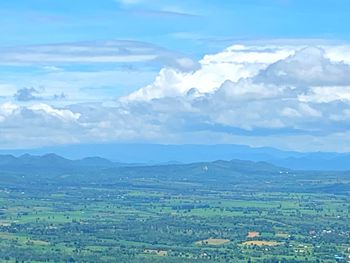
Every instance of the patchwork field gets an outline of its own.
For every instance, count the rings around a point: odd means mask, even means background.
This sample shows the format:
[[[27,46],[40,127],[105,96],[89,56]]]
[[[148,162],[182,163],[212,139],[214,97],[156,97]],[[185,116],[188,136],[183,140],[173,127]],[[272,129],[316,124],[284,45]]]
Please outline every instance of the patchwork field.
[[[248,232],[247,237],[250,238],[255,238],[260,236],[260,233],[258,232],[252,231],[254,232]]]
[[[189,172],[181,166],[168,166],[157,168],[131,168],[125,171],[117,170],[98,172],[85,171],[80,175],[57,177],[24,184],[0,181],[0,262],[115,262],[128,263],[166,262],[174,263],[191,262],[275,263],[279,262],[288,263],[304,262],[311,263],[347,263],[350,252],[350,197],[346,186],[349,182],[347,173],[296,173],[292,175],[259,171],[237,173],[234,169],[222,170],[223,164],[213,167],[208,164],[209,171],[203,171],[202,165],[190,167]]]
[[[196,244],[199,245],[210,245],[217,246],[227,244],[231,241],[227,239],[210,238],[205,240],[199,241],[197,241]]]
[[[267,246],[278,246],[283,244],[281,243],[279,243],[275,241],[261,241],[255,240],[257,241],[247,241],[243,243],[242,244],[246,246],[260,246],[258,247]]]

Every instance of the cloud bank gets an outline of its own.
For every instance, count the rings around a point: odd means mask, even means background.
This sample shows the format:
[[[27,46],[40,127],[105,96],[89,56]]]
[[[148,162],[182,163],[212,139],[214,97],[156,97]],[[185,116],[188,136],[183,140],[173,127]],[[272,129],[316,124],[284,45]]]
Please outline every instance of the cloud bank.
[[[205,56],[198,62],[199,67],[191,70],[169,65],[160,71],[154,82],[114,102],[76,104],[57,107],[43,103],[34,102],[29,105],[14,103],[5,103],[0,106],[0,127],[3,146],[16,147],[25,145],[29,147],[53,144],[97,142],[144,142],[167,143],[233,143],[248,144],[252,146],[267,146],[306,151],[323,150],[350,151],[350,45],[344,45],[258,45],[234,45],[219,53]]]
[[[40,65],[45,66],[47,70],[56,71],[60,69],[55,66],[60,65],[94,64],[145,63],[152,65],[165,65],[182,70],[190,70],[196,68],[197,64],[189,58],[180,54],[175,53],[152,44],[135,41],[120,41],[101,41],[44,45],[40,45],[6,48],[0,48],[0,65],[17,65],[21,66],[28,65]]]

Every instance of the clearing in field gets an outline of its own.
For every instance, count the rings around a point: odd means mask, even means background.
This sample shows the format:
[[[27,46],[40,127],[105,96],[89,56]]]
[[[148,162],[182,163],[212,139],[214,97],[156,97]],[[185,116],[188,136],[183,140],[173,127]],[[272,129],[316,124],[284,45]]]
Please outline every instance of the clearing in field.
[[[243,243],[242,244],[242,245],[249,246],[260,246],[258,247],[265,246],[277,246],[281,245],[281,243],[273,241],[247,241]]]
[[[50,243],[46,241],[40,240],[29,240],[28,243],[29,244],[31,243],[35,245],[46,246],[50,245]]]
[[[195,243],[198,245],[222,245],[226,244],[230,242],[230,240],[226,239],[218,239],[214,238],[210,238],[206,240],[198,241]]]
[[[252,232],[248,232],[247,237],[248,238],[255,238],[260,236],[260,232],[250,231]]]
[[[291,236],[289,234],[281,232],[278,232],[278,234],[277,232],[275,236],[281,238],[288,238]]]
[[[147,249],[143,251],[145,252],[143,253],[150,254],[151,254],[163,257],[168,255],[168,252],[163,250],[155,250],[151,249]]]

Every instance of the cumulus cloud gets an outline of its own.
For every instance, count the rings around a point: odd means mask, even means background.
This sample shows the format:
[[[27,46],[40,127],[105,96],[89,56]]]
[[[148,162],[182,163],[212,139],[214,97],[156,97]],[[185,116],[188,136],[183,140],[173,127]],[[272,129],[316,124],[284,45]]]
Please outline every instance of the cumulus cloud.
[[[192,72],[185,72],[170,68],[165,68],[161,70],[154,83],[138,90],[125,98],[127,100],[148,100],[170,96],[181,96],[187,93],[190,89],[195,88],[200,92],[205,93],[212,92],[216,90],[227,80],[235,82],[243,78],[249,78],[258,74],[260,70],[264,69],[270,64],[287,57],[295,51],[291,48],[278,48],[272,49],[268,47],[263,48],[259,47],[252,47],[250,50],[247,46],[235,45],[217,54],[210,55],[206,55],[203,59],[199,61],[200,68]]]
[[[328,58],[325,57],[325,51],[321,48],[309,47],[300,50],[288,58],[269,65],[267,69],[263,70],[254,80],[267,83],[279,84],[298,86],[338,86],[350,85],[350,66],[342,62],[333,62]]]
[[[151,84],[125,97],[122,101],[131,108],[140,107],[151,116],[152,112],[156,112],[161,124],[165,127],[171,127],[170,132],[177,130],[183,132],[189,131],[200,133],[204,131],[213,134],[221,133],[222,137],[243,134],[248,137],[259,137],[266,142],[266,145],[275,146],[266,135],[282,136],[315,136],[319,141],[321,137],[330,136],[346,131],[350,123],[347,112],[350,106],[349,96],[350,92],[350,67],[347,61],[338,55],[339,48],[332,46],[249,46],[235,45],[217,54],[207,55],[199,62],[201,66],[199,70],[192,72],[183,72],[169,68],[161,70],[155,81]],[[346,48],[342,46],[341,50],[345,52]]]
[[[14,127],[8,123],[20,123],[22,138],[37,138],[42,143],[51,143],[56,136],[59,143],[125,141],[145,141],[169,143],[244,143],[256,146],[271,146],[301,150],[350,150],[348,131],[350,126],[350,75],[349,62],[338,55],[341,49],[345,54],[346,47],[322,46],[309,47],[300,45],[292,46],[250,46],[234,45],[217,54],[208,55],[199,61],[200,68],[193,71],[186,71],[169,67],[163,68],[159,73],[154,82],[112,103],[77,104],[59,108],[42,103],[25,106],[6,104],[0,105],[0,129],[7,131],[5,138],[10,142]],[[43,137],[39,131],[33,135],[36,126],[41,127],[48,127],[52,130]]]
[[[72,111],[65,109],[56,109],[46,104],[40,103],[42,104],[36,104],[29,107],[27,109],[39,114],[43,114],[45,116],[51,116],[66,122],[74,121],[78,120],[81,115],[80,113],[73,113]]]
[[[58,108],[42,103],[28,106],[20,106],[20,105],[8,102],[0,105],[0,119],[1,141],[1,146],[9,148],[36,147],[44,145],[49,145],[69,143],[75,143],[79,141],[80,125],[78,121],[80,114],[73,112],[68,109]]]
[[[55,108],[49,105],[43,103],[35,104],[28,106],[22,106],[9,102],[0,105],[0,110],[1,122],[10,122],[14,119],[19,118],[29,117],[30,120],[33,116],[39,120],[42,119],[39,117],[44,117],[42,120],[44,121],[49,119],[54,120],[58,120],[66,122],[74,122],[78,120],[80,116],[80,113],[75,113],[67,109],[63,109]],[[21,125],[21,122],[19,122],[18,125]]]

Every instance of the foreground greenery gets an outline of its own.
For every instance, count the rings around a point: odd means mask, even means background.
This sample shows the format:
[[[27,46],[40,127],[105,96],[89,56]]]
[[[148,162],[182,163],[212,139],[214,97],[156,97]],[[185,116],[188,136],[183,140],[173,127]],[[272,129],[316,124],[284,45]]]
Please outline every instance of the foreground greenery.
[[[216,162],[187,165],[174,165],[147,167],[82,168],[70,172],[53,169],[49,172],[27,170],[12,172],[3,172],[0,176],[0,262],[283,262],[348,262],[350,253],[350,177],[348,173],[294,172],[267,165],[242,162]]]

